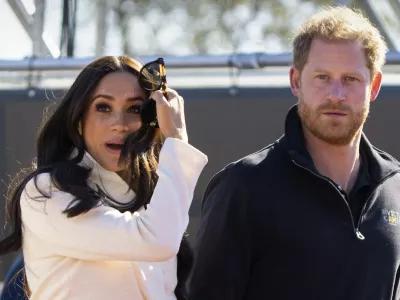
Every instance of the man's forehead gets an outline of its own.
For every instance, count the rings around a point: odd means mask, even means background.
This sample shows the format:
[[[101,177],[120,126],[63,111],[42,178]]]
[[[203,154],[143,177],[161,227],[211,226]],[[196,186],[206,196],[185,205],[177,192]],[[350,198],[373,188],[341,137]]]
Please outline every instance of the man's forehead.
[[[360,43],[356,41],[328,41],[320,39],[315,39],[312,43],[310,49],[308,59],[310,61],[314,60],[335,61],[366,63],[366,59],[364,49]]]
[[[348,73],[349,72],[356,73],[369,74],[369,71],[365,54],[359,43],[353,42],[333,42],[319,41],[317,40],[313,48],[312,46],[305,66],[308,70],[317,70]]]

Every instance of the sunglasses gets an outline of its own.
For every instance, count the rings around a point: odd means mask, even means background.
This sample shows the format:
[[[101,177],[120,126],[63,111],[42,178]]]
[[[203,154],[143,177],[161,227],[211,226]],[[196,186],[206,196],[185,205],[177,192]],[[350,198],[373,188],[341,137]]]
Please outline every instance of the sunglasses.
[[[161,90],[166,98],[167,81],[166,83],[166,71],[164,62],[163,58],[158,58],[157,60],[149,62],[142,67],[139,73],[138,80],[141,87],[145,90],[150,92],[158,90]],[[147,126],[154,127],[158,127],[157,117],[156,110],[156,103],[154,99],[150,98],[144,102],[142,106],[140,114],[142,123]]]

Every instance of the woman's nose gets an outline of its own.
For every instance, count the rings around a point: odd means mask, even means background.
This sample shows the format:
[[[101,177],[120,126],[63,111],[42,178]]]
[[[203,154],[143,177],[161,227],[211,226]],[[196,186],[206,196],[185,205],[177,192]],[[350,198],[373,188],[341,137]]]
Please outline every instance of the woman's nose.
[[[122,111],[121,113],[115,113],[114,116],[112,124],[112,130],[115,131],[125,132],[128,131],[128,127],[126,121],[125,115]]]

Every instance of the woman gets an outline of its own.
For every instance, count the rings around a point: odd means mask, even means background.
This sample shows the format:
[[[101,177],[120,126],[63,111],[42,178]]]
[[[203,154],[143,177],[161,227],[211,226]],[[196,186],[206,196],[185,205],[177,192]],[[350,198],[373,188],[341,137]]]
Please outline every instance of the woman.
[[[207,161],[207,156],[188,144],[183,107],[183,100],[175,91],[168,89],[167,100],[159,90],[151,94],[156,103],[159,128],[143,126],[140,114],[141,105],[150,95],[139,86],[138,79],[141,64],[129,57],[103,57],[88,65],[79,75],[41,131],[37,142],[37,168],[19,184],[7,202],[7,209],[13,233],[0,242],[0,254],[16,251],[22,247],[29,295],[31,300],[96,299],[186,299],[185,283],[191,267],[192,255],[188,244],[183,235],[188,223],[188,212],[197,180]],[[146,134],[139,140],[134,138],[139,131]]]

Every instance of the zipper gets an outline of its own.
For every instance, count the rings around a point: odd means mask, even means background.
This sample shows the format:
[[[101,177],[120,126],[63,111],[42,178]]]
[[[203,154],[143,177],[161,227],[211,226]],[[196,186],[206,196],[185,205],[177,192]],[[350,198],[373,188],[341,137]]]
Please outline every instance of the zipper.
[[[294,160],[292,160],[295,165],[305,170],[306,170],[315,176],[322,179],[332,185],[336,191],[340,194],[341,198],[343,199],[346,206],[350,215],[350,216],[352,223],[354,232],[357,238],[361,240],[364,240],[365,238],[361,232],[359,230],[357,225],[357,228],[350,208],[350,207],[348,203],[343,195],[332,182],[327,179],[326,178],[299,164]],[[365,203],[364,205],[362,210],[364,210],[365,207]]]

